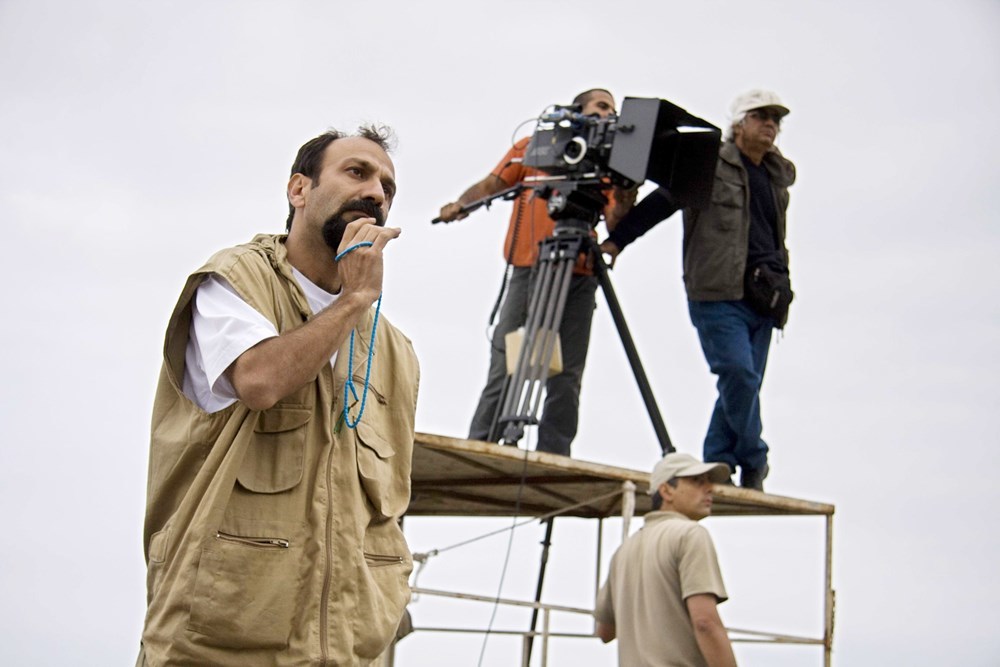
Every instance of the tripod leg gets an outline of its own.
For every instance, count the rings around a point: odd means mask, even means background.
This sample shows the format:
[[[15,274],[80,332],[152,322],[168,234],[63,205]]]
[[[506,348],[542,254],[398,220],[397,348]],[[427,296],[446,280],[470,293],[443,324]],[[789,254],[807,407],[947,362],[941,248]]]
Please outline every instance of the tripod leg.
[[[582,241],[574,239],[550,239],[543,242],[526,320],[524,337],[517,365],[509,383],[509,389],[504,401],[499,429],[503,431],[504,444],[514,444],[521,438],[525,424],[537,423],[537,412],[543,381],[547,376],[549,364],[567,292],[573,264]]]
[[[507,379],[505,392],[500,407],[497,430],[498,434],[502,431],[504,444],[515,444],[522,438],[524,425],[531,422],[530,416],[524,414],[518,409],[525,389],[525,379],[529,373],[529,366],[532,360],[530,352],[534,347],[534,334],[538,326],[540,308],[544,308],[544,303],[548,296],[552,279],[552,275],[547,264],[540,263],[532,269],[530,295],[525,309],[524,332],[522,339],[520,352],[513,372]]]
[[[511,388],[511,376],[507,376],[503,383],[503,386],[495,408],[493,414],[491,421],[487,439],[490,442],[500,442],[500,427],[499,418],[501,414],[502,407]]]
[[[498,442],[502,427],[496,427],[498,417],[503,414],[502,409],[510,376],[506,359],[506,337],[508,333],[524,326],[532,287],[534,269],[530,267],[515,267],[511,272],[502,306],[489,337],[489,363],[485,382],[469,424],[469,439]]]
[[[663,454],[674,452],[675,448],[671,441],[643,367],[609,277],[607,266],[600,253],[595,249],[593,253],[595,272],[606,298],[607,302],[641,394],[658,440]]]
[[[542,393],[542,389],[549,374],[549,361],[552,357],[559,328],[562,322],[572,274],[573,264],[566,262],[562,262],[556,265],[553,294],[546,306],[541,324],[542,335],[540,345],[540,352],[537,361],[532,367],[532,373],[528,379],[534,389],[530,398],[530,403],[526,403],[529,414],[538,415]],[[537,334],[534,340],[539,340]]]

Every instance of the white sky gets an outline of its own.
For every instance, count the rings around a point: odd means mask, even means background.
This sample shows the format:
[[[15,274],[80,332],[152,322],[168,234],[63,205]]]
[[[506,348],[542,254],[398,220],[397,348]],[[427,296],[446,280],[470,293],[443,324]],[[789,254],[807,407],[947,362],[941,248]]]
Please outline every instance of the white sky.
[[[997,500],[998,343],[996,181],[1000,165],[1000,6],[995,2],[505,2],[165,2],[0,0],[0,224],[8,244],[0,392],[0,662],[11,665],[131,665],[137,648],[145,597],[141,542],[149,421],[164,326],[185,276],[216,250],[284,227],[286,174],[298,145],[326,128],[379,119],[396,127],[399,194],[389,222],[405,231],[388,249],[383,312],[412,337],[423,365],[418,430],[463,437],[486,371],[485,323],[503,272],[500,248],[510,208],[504,203],[458,224],[431,227],[429,219],[500,160],[518,123],[590,86],[607,86],[618,96],[664,97],[721,126],[730,98],[751,86],[775,89],[792,109],[779,144],[800,169],[788,217],[795,301],[784,339],[772,349],[762,402],[772,468],[769,492],[836,504],[834,582],[838,592],[834,663],[842,665],[995,665],[1000,662]],[[680,276],[680,216],[655,229],[623,254],[613,278],[671,435],[681,450],[699,454],[715,390],[687,316]],[[821,632],[822,523],[818,519],[709,519],[732,598],[720,611],[731,626],[819,636]],[[576,458],[647,470],[659,451],[602,297],[598,301]],[[545,598],[584,608],[592,603],[594,523],[557,521]],[[507,542],[501,537],[442,555],[420,576],[422,586],[496,593]],[[400,665],[474,665],[479,655],[479,637],[423,634],[400,644]],[[503,594],[523,600],[533,596],[542,529],[532,526],[517,532]],[[414,551],[444,547],[508,522],[413,519],[406,527]],[[412,606],[417,625],[486,625],[490,609],[422,600]],[[593,641],[553,642],[549,665],[614,665],[616,650]],[[819,649],[740,646],[741,664],[820,665]],[[514,665],[518,642],[497,637],[488,643],[485,665]],[[500,614],[497,627],[524,628],[526,616]],[[616,543],[616,522],[605,529],[605,561]]]

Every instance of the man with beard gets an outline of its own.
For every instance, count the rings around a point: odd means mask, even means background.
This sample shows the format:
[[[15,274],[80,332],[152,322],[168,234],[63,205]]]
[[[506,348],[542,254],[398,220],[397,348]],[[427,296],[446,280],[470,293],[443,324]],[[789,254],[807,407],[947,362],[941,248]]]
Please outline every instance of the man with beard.
[[[258,235],[248,244],[220,251],[188,279],[167,328],[163,363],[153,411],[144,547],[148,569],[148,607],[138,665],[202,664],[242,666],[288,664],[365,664],[380,654],[392,638],[409,597],[407,578],[413,563],[397,521],[408,504],[418,367],[410,342],[380,314],[384,248],[401,230],[383,226],[396,190],[393,164],[387,153],[388,129],[365,127],[352,137],[330,130],[300,147],[286,190],[290,209],[287,235]]]

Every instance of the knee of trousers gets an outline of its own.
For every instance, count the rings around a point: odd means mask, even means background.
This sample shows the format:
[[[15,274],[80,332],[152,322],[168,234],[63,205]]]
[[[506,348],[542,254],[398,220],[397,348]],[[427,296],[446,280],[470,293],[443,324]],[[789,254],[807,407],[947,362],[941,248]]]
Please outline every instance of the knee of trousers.
[[[742,387],[755,392],[759,389],[762,380],[762,376],[751,368],[741,364],[734,364],[723,363],[712,366],[712,372],[718,376],[720,383],[725,383],[726,385]]]

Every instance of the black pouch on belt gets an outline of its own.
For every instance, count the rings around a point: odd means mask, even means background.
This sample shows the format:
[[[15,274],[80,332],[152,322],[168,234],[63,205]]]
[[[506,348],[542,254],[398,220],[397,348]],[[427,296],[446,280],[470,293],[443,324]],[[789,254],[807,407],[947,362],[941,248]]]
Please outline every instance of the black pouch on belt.
[[[748,269],[745,276],[744,292],[746,301],[759,314],[772,317],[776,322],[779,329],[783,327],[787,319],[789,306],[795,296],[790,285],[790,278],[787,272],[776,270],[765,264],[759,264]]]

